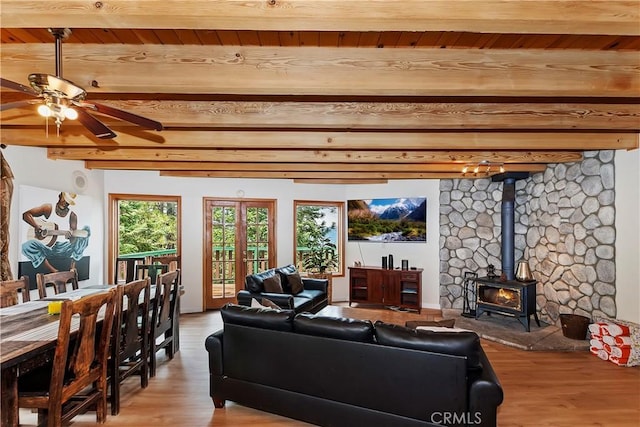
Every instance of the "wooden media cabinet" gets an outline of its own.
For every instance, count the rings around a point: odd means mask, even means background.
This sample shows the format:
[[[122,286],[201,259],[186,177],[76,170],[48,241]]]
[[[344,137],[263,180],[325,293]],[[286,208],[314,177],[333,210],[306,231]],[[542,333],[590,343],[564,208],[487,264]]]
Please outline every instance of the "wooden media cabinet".
[[[412,310],[421,311],[421,295],[422,269],[403,270],[399,269],[384,269],[380,267],[349,267],[349,304],[354,303],[375,304]]]

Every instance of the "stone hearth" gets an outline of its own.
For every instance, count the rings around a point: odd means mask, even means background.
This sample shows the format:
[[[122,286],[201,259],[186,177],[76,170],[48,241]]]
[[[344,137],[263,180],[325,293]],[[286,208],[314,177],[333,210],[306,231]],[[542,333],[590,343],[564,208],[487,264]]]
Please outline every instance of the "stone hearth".
[[[455,327],[475,331],[481,338],[524,350],[541,351],[589,351],[589,340],[575,340],[564,337],[561,328],[542,322],[540,328],[535,322],[531,323],[530,332],[526,332],[523,326],[516,318],[503,316],[495,314],[490,316],[483,314],[478,320],[461,316],[461,310],[451,309],[442,309],[444,319],[455,319]]]

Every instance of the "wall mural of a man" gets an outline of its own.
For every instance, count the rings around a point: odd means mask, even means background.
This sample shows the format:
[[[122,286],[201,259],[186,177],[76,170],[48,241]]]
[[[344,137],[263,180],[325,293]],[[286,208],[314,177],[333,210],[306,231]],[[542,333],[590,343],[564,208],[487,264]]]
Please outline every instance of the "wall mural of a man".
[[[89,247],[91,232],[90,206],[87,198],[70,192],[50,190],[25,186],[21,186],[20,191],[21,223],[21,258],[19,264],[20,273],[34,279],[37,272],[46,273],[77,268],[79,279],[83,280],[89,277]]]
[[[56,257],[67,257],[72,259],[71,268],[75,268],[75,261],[79,261],[83,257],[83,253],[88,244],[90,233],[89,226],[84,226],[82,230],[78,230],[78,218],[76,213],[69,207],[75,205],[76,194],[64,192],[60,192],[56,204],[46,203],[32,208],[24,212],[22,216],[23,220],[33,227],[33,234],[29,234],[32,238],[23,243],[22,252],[32,263],[34,268],[38,268],[42,264],[51,272],[59,271],[51,264],[50,259]]]
[[[9,258],[9,226],[11,218],[10,211],[14,187],[13,182],[14,177],[11,169],[1,150],[0,153],[0,280],[12,280],[13,276]]]

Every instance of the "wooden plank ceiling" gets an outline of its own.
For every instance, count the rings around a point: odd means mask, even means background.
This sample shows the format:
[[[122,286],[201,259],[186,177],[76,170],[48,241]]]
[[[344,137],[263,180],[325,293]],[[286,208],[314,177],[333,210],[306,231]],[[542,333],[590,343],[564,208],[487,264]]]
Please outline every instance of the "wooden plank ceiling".
[[[2,144],[47,147],[49,158],[84,160],[88,169],[157,170],[163,175],[294,179],[303,182],[379,182],[391,179],[440,178],[461,177],[464,165],[488,162],[497,164],[463,176],[474,178],[498,173],[500,163],[506,171],[543,171],[547,164],[580,160],[584,150],[638,149],[640,122],[640,1],[427,0],[393,1],[268,0],[264,1],[236,0],[54,1],[1,0],[1,77],[26,85],[30,72],[55,74],[55,44],[47,28],[71,28],[72,34],[62,44],[64,77],[87,90],[89,99],[163,122],[164,131],[147,131],[103,115],[95,114],[119,135],[113,140],[99,140],[74,121],[66,120],[57,136],[52,125],[46,137],[44,119],[35,113],[35,107],[8,109],[0,115]],[[25,99],[25,94],[2,90],[2,103]]]

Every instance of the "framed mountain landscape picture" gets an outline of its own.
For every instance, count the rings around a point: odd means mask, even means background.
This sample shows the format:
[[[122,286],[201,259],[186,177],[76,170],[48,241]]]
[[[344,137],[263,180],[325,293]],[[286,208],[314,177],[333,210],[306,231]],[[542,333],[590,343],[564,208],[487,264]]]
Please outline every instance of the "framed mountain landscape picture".
[[[427,201],[425,196],[416,198],[391,198],[348,200],[347,205],[348,241],[393,242],[426,242],[427,219]]]

